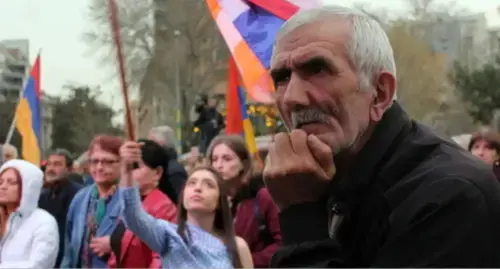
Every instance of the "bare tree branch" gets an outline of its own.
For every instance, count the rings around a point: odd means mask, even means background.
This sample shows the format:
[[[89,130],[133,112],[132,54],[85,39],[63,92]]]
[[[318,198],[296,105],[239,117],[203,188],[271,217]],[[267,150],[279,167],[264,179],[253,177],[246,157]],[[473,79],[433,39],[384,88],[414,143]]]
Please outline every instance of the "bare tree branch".
[[[147,0],[138,1],[130,0],[122,0],[117,2],[119,10],[119,22],[122,41],[127,72],[128,83],[132,85],[139,85],[145,72],[146,66],[153,55],[154,49],[152,7],[151,1]],[[97,53],[102,56],[99,62],[112,66],[116,66],[116,61],[114,52],[114,44],[109,21],[108,8],[106,0],[92,0],[87,13],[91,24],[88,31],[83,34],[83,39],[89,46],[93,53]],[[115,76],[114,72],[111,76]]]

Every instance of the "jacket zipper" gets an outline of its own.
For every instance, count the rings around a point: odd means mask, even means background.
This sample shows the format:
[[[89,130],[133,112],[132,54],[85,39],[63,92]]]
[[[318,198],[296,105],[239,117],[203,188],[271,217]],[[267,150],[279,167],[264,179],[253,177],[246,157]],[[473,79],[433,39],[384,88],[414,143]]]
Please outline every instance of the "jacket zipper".
[[[329,231],[329,237],[332,239],[337,239],[337,233],[340,228],[340,227],[343,222],[345,217],[344,213],[340,204],[336,203],[334,204],[333,204],[330,210],[330,214],[329,227],[328,233]]]

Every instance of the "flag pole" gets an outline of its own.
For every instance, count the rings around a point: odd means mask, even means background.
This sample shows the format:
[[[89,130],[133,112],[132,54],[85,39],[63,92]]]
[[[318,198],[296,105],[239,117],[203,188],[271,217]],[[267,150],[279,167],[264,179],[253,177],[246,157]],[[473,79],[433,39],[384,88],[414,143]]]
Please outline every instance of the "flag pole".
[[[176,104],[176,131],[177,141],[176,150],[178,154],[182,154],[182,115],[181,117],[182,104],[180,80],[180,73],[179,56],[175,56],[175,82]],[[180,54],[179,40],[181,33],[179,30],[174,30],[175,51]]]
[[[120,31],[118,17],[118,8],[117,3],[113,0],[108,0],[108,8],[109,16],[115,47],[118,66],[119,77],[121,82],[125,111],[126,121],[126,125],[128,133],[128,138],[131,140],[135,140],[134,126],[131,112],[129,99],[128,92],[128,87],[126,77],[125,65],[123,53],[123,49],[120,35]]]
[[[29,62],[28,64],[28,68],[26,69],[23,83],[22,87],[20,91],[19,97],[15,108],[13,117],[7,134],[6,139],[3,144],[10,144],[11,141],[14,133],[16,120],[17,117],[15,112],[17,108],[18,105],[22,99],[24,94],[24,90],[26,87],[30,74],[32,67],[32,66]],[[37,54],[37,57],[41,54],[41,49],[40,48]]]

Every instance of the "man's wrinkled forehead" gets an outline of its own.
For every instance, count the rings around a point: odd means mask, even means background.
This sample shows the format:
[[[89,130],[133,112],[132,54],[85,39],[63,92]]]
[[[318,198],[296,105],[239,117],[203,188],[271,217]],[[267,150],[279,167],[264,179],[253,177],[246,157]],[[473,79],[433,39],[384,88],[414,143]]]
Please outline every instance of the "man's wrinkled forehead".
[[[290,54],[292,52],[305,57],[307,56],[303,54],[317,54],[317,47],[322,47],[323,50],[328,49],[332,49],[341,42],[343,43],[347,41],[350,36],[349,25],[345,20],[335,17],[323,19],[301,25],[278,36],[274,46],[271,61],[271,66],[278,67],[289,64]],[[320,55],[309,55],[314,57]]]

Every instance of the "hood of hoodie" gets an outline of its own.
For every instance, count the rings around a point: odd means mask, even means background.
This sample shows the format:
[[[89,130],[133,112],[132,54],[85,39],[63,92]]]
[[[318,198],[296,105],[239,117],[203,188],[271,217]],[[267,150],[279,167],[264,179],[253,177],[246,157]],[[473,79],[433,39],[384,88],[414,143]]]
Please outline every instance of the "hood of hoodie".
[[[0,167],[0,173],[9,168],[13,168],[17,170],[21,176],[22,186],[22,190],[21,195],[20,204],[16,212],[20,213],[22,217],[23,216],[27,216],[37,208],[39,199],[43,184],[43,172],[36,166],[26,161],[17,159],[8,161]]]

